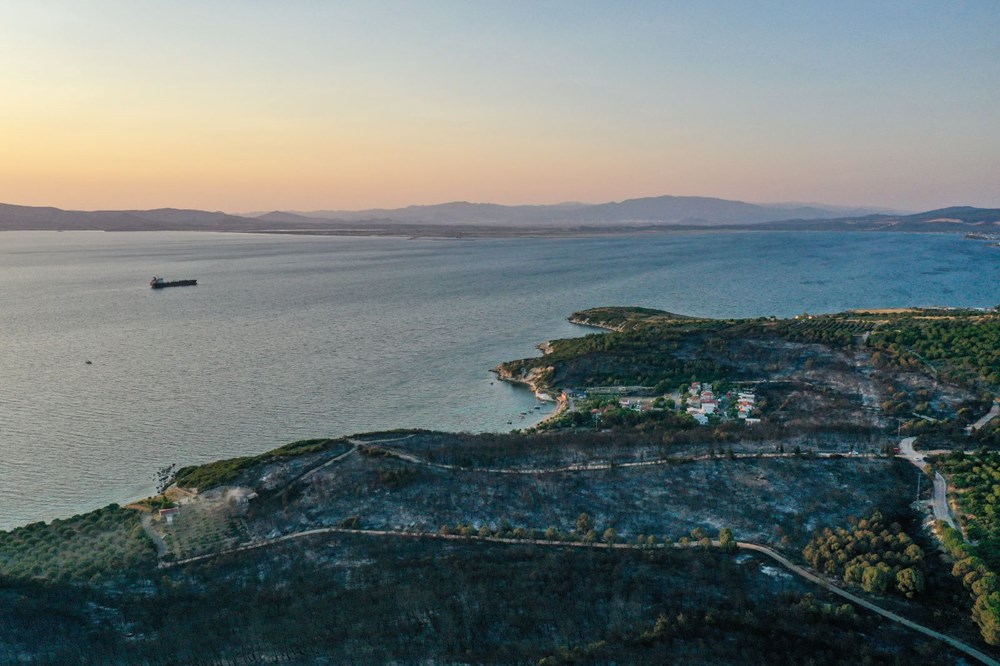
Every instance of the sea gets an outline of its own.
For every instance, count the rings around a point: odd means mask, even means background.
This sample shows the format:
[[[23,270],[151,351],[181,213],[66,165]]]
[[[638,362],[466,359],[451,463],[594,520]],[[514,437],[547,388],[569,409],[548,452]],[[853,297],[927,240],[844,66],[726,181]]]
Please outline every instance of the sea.
[[[1000,250],[955,234],[824,233],[684,233],[623,237],[446,240],[196,233],[0,232],[0,529],[77,514],[113,502],[124,503],[155,492],[157,469],[262,452],[293,440],[396,428],[428,428],[455,431],[506,431],[531,425],[552,410],[527,390],[498,381],[489,371],[502,361],[536,355],[539,342],[594,332],[565,321],[574,310],[607,305],[636,305],[707,317],[789,316],[865,307],[911,306],[991,307],[1000,303]],[[199,280],[196,286],[152,291],[147,284],[152,276]]]

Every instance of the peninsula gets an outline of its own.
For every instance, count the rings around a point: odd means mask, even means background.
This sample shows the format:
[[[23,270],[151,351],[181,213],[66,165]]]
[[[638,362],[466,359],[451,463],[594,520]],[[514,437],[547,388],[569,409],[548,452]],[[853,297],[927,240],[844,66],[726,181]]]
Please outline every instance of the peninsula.
[[[613,307],[574,312],[571,321],[603,331],[544,344],[545,354],[498,365],[497,375],[561,397],[562,414],[528,432],[478,434],[401,430],[299,441],[259,455],[162,471],[160,493],[143,501],[0,533],[0,605],[6,619],[0,634],[0,661],[195,663],[425,662],[578,663],[582,662],[803,663],[997,663],[1000,640],[999,532],[991,481],[999,469],[1000,315],[994,310],[904,309],[717,321],[648,309]]]

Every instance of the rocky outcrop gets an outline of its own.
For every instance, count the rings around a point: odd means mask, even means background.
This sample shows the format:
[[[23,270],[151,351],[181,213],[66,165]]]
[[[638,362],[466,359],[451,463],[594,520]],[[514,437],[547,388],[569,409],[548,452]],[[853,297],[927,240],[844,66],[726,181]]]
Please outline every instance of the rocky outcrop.
[[[522,366],[511,364],[502,364],[493,370],[501,381],[525,385],[540,399],[550,401],[554,400],[549,393],[548,380],[554,371],[554,367],[537,367],[527,370]]]

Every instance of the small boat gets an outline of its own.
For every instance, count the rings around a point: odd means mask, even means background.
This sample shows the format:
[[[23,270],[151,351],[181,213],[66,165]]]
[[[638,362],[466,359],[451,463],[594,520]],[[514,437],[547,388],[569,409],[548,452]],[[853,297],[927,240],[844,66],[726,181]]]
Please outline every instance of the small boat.
[[[161,277],[154,276],[150,282],[150,287],[154,289],[158,289],[170,287],[189,286],[197,285],[197,279],[189,279],[173,281],[168,281]]]

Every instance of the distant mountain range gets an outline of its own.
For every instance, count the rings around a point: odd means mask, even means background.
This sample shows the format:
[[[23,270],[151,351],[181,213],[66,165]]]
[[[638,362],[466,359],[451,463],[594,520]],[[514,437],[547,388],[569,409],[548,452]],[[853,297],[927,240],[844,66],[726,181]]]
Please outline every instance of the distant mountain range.
[[[234,215],[221,212],[173,209],[105,211],[73,211],[47,207],[34,207],[0,204],[0,230],[102,230],[106,231],[181,230],[348,235],[465,236],[513,236],[632,233],[677,230],[715,229],[738,230],[856,230],[1000,232],[1000,209],[954,207],[914,214],[903,214],[868,208],[849,209],[816,205],[778,204],[760,205],[714,198],[661,196],[600,204],[573,203],[535,206],[510,206],[461,202],[401,208],[358,211],[273,212],[261,214]]]
[[[0,230],[92,230],[115,231],[168,230],[248,231],[273,226],[253,219],[219,212],[172,209],[106,211],[74,211],[48,207],[34,207],[4,204],[0,204]]]
[[[510,206],[494,204],[459,202],[391,209],[372,209],[357,211],[333,210],[296,213],[276,212],[253,215],[261,219],[284,222],[318,219],[352,222],[375,220],[414,224],[450,224],[498,226],[598,225],[673,224],[695,225],[752,224],[789,219],[816,219],[866,215],[889,212],[882,209],[779,204],[761,205],[709,197],[660,196],[599,204],[567,203],[563,204]]]

